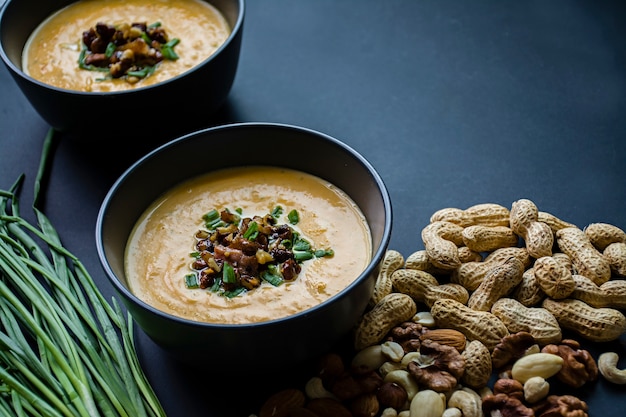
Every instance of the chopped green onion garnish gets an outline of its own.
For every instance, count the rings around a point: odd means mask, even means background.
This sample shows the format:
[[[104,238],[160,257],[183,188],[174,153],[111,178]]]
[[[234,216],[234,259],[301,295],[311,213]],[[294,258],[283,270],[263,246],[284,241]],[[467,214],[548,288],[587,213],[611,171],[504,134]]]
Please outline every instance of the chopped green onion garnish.
[[[80,67],[84,69],[88,69],[85,67],[87,67],[85,63],[84,63],[88,48],[83,44],[83,46],[80,53],[79,54],[78,62]]]
[[[276,206],[271,212],[271,216],[275,218],[278,218],[282,215],[283,209],[281,206]]]
[[[312,259],[314,254],[308,251],[295,251],[294,249],[293,253],[294,255],[294,259],[299,262]]]
[[[176,38],[173,38],[165,44],[163,44],[167,47],[173,48],[174,47],[180,42],[180,39]]]
[[[222,280],[220,279],[215,279],[214,283],[213,284],[210,289],[211,292],[218,292],[222,284]]]
[[[206,221],[204,222],[211,222],[215,220],[220,218],[220,214],[219,213],[216,209],[213,209],[203,215],[202,219]]]
[[[296,224],[299,222],[299,215],[297,211],[298,210],[292,209],[288,214],[288,219],[290,223],[295,225]]]
[[[311,246],[309,242],[305,239],[299,238],[293,245],[293,250],[296,251],[307,251],[311,250]]]
[[[175,53],[174,48],[180,41],[178,38],[175,38],[169,41],[161,47],[161,51],[163,55],[164,58],[171,60],[176,60],[180,57]]]
[[[109,42],[106,48],[105,52],[105,56],[108,58],[110,58],[113,54],[115,52],[116,46],[113,42]]]
[[[129,71],[128,70],[127,75],[142,78],[144,78],[153,73],[155,69],[155,66],[147,66],[142,69],[137,71]]]
[[[229,284],[235,284],[236,282],[236,276],[233,268],[230,264],[226,263],[224,263],[223,270],[223,282]]]
[[[200,258],[200,252],[196,251],[192,252],[190,254],[191,257],[196,259]]]
[[[267,270],[272,274],[278,276],[282,278],[282,274],[277,264],[270,264],[267,266]]]
[[[328,250],[320,249],[314,252],[315,257],[330,257],[334,256],[334,251],[331,249]]]
[[[226,291],[222,294],[226,297],[229,298],[233,298],[246,291],[245,287],[240,287],[236,289],[231,291]]]
[[[141,38],[143,39],[146,44],[151,45],[152,41],[152,40],[145,31],[141,33]]]
[[[185,284],[187,288],[194,289],[199,288],[199,282],[198,278],[196,274],[188,274],[184,276],[185,280]]]
[[[111,76],[103,78],[98,78],[97,81],[103,81],[126,76],[127,81],[132,82],[137,82],[136,78],[146,78],[156,71],[158,64],[161,59],[176,60],[180,58],[174,50],[174,48],[181,40],[177,38],[173,38],[160,47],[160,51],[162,55],[157,61],[154,65],[146,65],[142,63],[142,57],[138,56],[133,59],[135,62],[130,65],[131,70],[123,69],[124,73],[118,73],[121,68],[113,68],[115,76]],[[123,44],[128,40],[131,41],[138,37],[134,33],[130,36],[124,35],[124,38],[118,39],[114,42],[108,42],[103,54],[106,58],[106,61],[96,63],[96,65],[86,64],[86,60],[91,52],[90,47],[83,42],[78,61],[79,68],[91,71],[97,71],[111,73],[111,68],[114,55],[123,48]],[[161,26],[161,22],[156,22],[146,27],[146,31],[143,31],[138,35],[148,46],[152,54],[159,45],[150,36],[147,31]],[[163,36],[166,37],[165,33],[163,30]]]
[[[267,282],[274,286],[278,286],[279,285],[283,282],[283,278],[279,275],[275,275],[268,270],[264,271],[262,271],[260,275],[261,279],[262,279]]]
[[[202,216],[207,230],[199,231],[194,235],[196,239],[209,239],[216,245],[224,246],[224,251],[231,247],[236,251],[242,251],[242,245],[239,239],[246,239],[258,243],[261,248],[255,248],[258,267],[244,272],[240,270],[238,265],[230,262],[226,259],[221,260],[218,268],[215,260],[210,259],[215,265],[207,265],[215,270],[211,272],[211,286],[209,290],[219,295],[231,298],[255,288],[264,282],[277,287],[287,280],[280,269],[288,264],[279,263],[270,252],[274,250],[289,252],[288,256],[298,264],[310,259],[331,256],[335,255],[332,249],[315,249],[313,244],[288,224],[275,225],[276,221],[265,216],[261,219],[257,216],[243,218],[243,208],[238,208],[231,212],[227,207],[222,210],[212,209]],[[254,274],[257,279],[249,281],[249,285],[243,286],[238,277],[241,274]],[[277,204],[271,211],[269,215],[275,219],[283,216],[283,208]],[[299,222],[299,213],[295,210],[291,210],[287,216],[292,224]],[[201,251],[199,245],[196,252],[192,252],[191,256],[197,259],[204,258],[204,247]],[[290,271],[289,280],[296,279],[297,273],[294,277]],[[264,252],[269,257],[264,257],[259,251]],[[214,271],[221,268],[216,277]],[[199,281],[201,276],[195,271]],[[290,235],[290,239],[285,239],[286,235]],[[197,263],[190,268],[198,267]],[[284,229],[289,233],[283,233]]]
[[[248,226],[248,228],[244,234],[243,237],[249,240],[251,240],[255,239],[258,235],[258,223],[254,221],[251,221]]]
[[[225,225],[225,223],[221,221],[220,213],[215,209],[212,209],[204,215],[203,214],[203,219],[205,222],[205,226],[210,230],[214,230],[218,227],[226,226]]]

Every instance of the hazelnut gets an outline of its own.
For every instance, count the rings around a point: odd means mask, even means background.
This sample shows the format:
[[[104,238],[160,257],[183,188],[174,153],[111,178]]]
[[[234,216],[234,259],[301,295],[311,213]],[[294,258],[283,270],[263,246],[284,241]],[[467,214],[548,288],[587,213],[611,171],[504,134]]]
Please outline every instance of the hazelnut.
[[[387,408],[389,407],[398,410],[402,409],[405,405],[408,399],[408,395],[406,390],[401,386],[394,382],[386,382],[381,385],[376,394],[380,405],[383,408]]]

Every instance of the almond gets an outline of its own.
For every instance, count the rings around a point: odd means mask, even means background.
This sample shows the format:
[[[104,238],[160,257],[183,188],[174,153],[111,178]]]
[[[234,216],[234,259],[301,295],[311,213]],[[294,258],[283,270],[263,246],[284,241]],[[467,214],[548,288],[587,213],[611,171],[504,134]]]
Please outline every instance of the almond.
[[[320,417],[352,417],[352,414],[350,410],[340,402],[334,399],[328,398],[316,398],[309,401],[306,407],[307,408],[312,411]]]
[[[305,395],[303,391],[293,388],[289,388],[277,392],[269,397],[262,406],[260,410],[259,417],[289,417],[291,409],[305,406]]]
[[[464,350],[466,346],[466,336],[458,330],[450,329],[433,329],[427,331],[419,337],[421,341],[428,339],[440,344],[450,346],[456,348],[460,353]]]
[[[319,417],[318,414],[304,407],[294,407],[296,408],[291,408],[289,411],[289,417]]]
[[[376,393],[370,393],[368,394],[363,394],[351,401],[350,406],[350,410],[354,417],[375,417],[378,413],[380,409],[380,405]]]

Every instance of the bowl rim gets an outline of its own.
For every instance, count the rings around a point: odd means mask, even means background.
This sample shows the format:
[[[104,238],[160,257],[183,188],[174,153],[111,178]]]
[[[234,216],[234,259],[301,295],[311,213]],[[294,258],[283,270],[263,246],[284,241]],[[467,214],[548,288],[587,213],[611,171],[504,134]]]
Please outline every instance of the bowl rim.
[[[370,276],[382,261],[391,238],[393,215],[391,199],[387,188],[382,178],[370,162],[352,147],[341,141],[331,136],[316,130],[291,124],[270,122],[239,122],[210,127],[190,132],[157,147],[141,157],[128,167],[118,178],[110,188],[103,200],[97,216],[95,233],[97,253],[102,267],[108,280],[124,299],[160,318],[172,321],[182,325],[201,328],[246,329],[264,327],[272,327],[286,321],[300,320],[309,316],[319,310],[324,309],[326,305],[348,296],[352,288],[359,285]],[[361,163],[372,177],[381,195],[385,216],[381,243],[373,253],[369,263],[356,279],[337,293],[320,303],[305,310],[284,317],[258,322],[234,324],[228,323],[214,323],[191,320],[165,312],[144,301],[137,296],[124,285],[114,272],[107,258],[103,242],[103,227],[107,210],[113,197],[129,175],[146,161],[176,145],[196,136],[208,134],[213,131],[246,128],[273,128],[295,130],[320,137],[341,148]]]
[[[234,0],[238,3],[239,11],[235,24],[226,40],[208,57],[193,67],[175,76],[154,84],[126,90],[88,92],[79,90],[74,90],[62,88],[40,81],[25,73],[20,65],[16,65],[7,55],[3,46],[2,38],[0,35],[0,58],[11,71],[19,77],[40,87],[64,94],[93,97],[98,96],[121,96],[151,90],[171,83],[181,78],[192,74],[215,59],[225,49],[233,42],[235,38],[241,34],[245,15],[245,0]],[[5,19],[4,15],[11,4],[21,0],[5,0],[4,4],[0,8],[0,23]],[[64,8],[80,0],[70,0]],[[215,7],[211,0],[202,0]]]

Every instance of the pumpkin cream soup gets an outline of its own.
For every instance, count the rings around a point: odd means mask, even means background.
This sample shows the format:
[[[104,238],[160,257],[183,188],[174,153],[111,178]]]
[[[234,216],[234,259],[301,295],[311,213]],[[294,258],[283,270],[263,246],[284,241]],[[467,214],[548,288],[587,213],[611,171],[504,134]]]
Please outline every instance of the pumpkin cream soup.
[[[231,324],[261,322],[283,317],[311,308],[343,290],[365,270],[370,261],[372,246],[370,232],[366,219],[358,207],[342,190],[322,179],[303,172],[281,168],[256,166],[221,170],[188,181],[172,189],[152,204],[143,214],[133,229],[126,248],[125,271],[130,290],[146,303],[171,314],[196,321]]]
[[[212,55],[225,41],[231,33],[230,25],[216,8],[203,0],[83,0],[69,5],[42,22],[29,38],[24,49],[22,67],[27,74],[44,83],[65,89],[89,92],[101,92],[125,90],[151,85],[181,74],[197,65]]]

